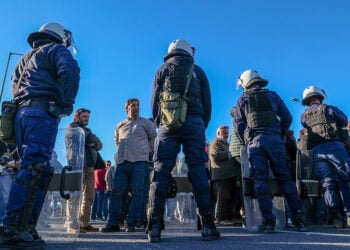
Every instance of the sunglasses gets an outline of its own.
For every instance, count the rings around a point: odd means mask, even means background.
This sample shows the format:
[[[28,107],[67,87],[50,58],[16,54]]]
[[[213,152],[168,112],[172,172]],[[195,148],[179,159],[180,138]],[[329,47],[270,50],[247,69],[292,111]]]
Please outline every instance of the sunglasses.
[[[229,127],[227,126],[220,126],[220,129],[229,129]]]
[[[80,115],[82,113],[86,112],[90,113],[91,111],[87,109],[83,108],[79,108],[76,112]]]

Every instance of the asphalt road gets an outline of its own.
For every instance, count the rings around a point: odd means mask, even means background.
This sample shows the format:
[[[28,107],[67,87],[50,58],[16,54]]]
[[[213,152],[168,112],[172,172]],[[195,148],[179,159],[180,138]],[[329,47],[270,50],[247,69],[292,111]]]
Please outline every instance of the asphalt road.
[[[78,238],[73,242],[65,238],[47,240],[47,244],[46,249],[54,249],[67,250],[72,249],[89,250],[98,249],[102,250],[109,249],[179,249],[183,250],[191,249],[195,250],[218,249],[242,249],[246,250],[253,249],[289,249],[293,250],[312,249],[350,249],[350,228],[342,229],[335,229],[330,226],[309,226],[309,232],[303,233],[297,232],[290,228],[271,234],[265,234],[251,233],[239,226],[219,226],[218,228],[222,236],[220,240],[207,242],[201,241],[200,233],[193,224],[174,224],[170,225],[166,225],[166,229],[162,233],[162,241],[157,243],[148,243],[147,236],[143,230],[139,229],[134,233],[127,233],[123,232],[117,233],[92,233],[80,234]],[[96,222],[93,226],[102,227],[104,224]]]

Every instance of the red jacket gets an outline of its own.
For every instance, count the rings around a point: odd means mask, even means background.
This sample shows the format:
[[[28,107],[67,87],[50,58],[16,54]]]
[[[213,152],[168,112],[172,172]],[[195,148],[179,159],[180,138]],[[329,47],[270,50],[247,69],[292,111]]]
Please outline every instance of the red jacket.
[[[106,190],[106,184],[105,177],[107,170],[105,169],[96,169],[98,170],[94,170],[94,176],[95,180],[94,184],[95,190]]]

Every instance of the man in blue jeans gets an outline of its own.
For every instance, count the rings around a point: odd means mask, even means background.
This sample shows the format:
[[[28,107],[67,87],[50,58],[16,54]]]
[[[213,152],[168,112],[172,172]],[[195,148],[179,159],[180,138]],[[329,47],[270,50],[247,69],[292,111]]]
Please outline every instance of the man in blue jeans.
[[[112,190],[110,194],[109,217],[107,225],[101,229],[101,232],[119,232],[125,199],[131,187],[132,200],[128,211],[126,232],[135,232],[135,228],[142,208],[143,200],[144,179],[148,165],[149,155],[153,150],[154,140],[156,136],[156,128],[153,122],[148,119],[139,116],[139,100],[135,98],[127,99],[125,107],[128,117],[117,125],[115,132],[115,142],[118,148],[117,161],[117,165],[114,178]]]
[[[108,164],[107,161],[105,163],[106,168],[104,169],[95,169],[94,172],[94,177],[95,183],[94,181],[95,194],[93,203],[91,211],[91,220],[98,220],[103,221],[107,219],[107,207],[106,209],[107,202],[106,181],[105,179],[107,171],[107,163],[110,167],[110,162]]]

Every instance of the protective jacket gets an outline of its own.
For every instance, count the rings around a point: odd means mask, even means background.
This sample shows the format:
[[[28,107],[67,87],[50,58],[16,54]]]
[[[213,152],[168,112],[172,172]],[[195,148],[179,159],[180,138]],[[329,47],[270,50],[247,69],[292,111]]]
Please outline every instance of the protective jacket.
[[[211,105],[211,99],[210,88],[208,80],[206,75],[202,68],[197,65],[195,66],[187,95],[188,99],[189,99],[188,104],[187,117],[189,115],[202,117],[204,122],[205,127],[207,127],[211,118],[211,114],[212,110]],[[158,127],[160,123],[159,110],[159,95],[163,90],[166,77],[169,76],[170,70],[170,64],[185,64],[194,63],[193,58],[189,55],[185,53],[180,50],[174,50],[164,58],[165,63],[159,68],[157,72],[153,83],[153,87],[152,98],[151,100],[153,116]],[[183,89],[185,89],[186,81],[183,81]]]
[[[276,92],[270,90],[259,88],[255,88],[248,90],[239,98],[234,119],[234,125],[237,130],[238,135],[241,140],[244,141],[244,133],[252,135],[252,137],[260,133],[265,134],[281,134],[288,130],[292,122],[292,117],[284,102]],[[267,115],[269,119],[265,119],[261,114]],[[255,103],[253,106],[251,102]],[[276,118],[279,117],[279,120]]]
[[[36,47],[33,49],[38,49],[30,58],[25,72],[19,87],[19,92],[15,93],[16,86],[27,61],[32,51],[29,51],[18,63],[12,77],[12,91],[15,101],[20,104],[30,100],[34,100],[46,104],[53,101],[57,107],[61,109],[59,113],[69,115],[71,114],[79,86],[80,75],[80,70],[77,63],[73,58],[70,52],[63,45],[45,41],[44,44],[36,43]]]
[[[312,149],[314,146],[325,143],[333,141],[341,141],[341,134],[342,128],[347,125],[347,117],[342,111],[335,107],[330,105],[320,104],[313,104],[303,113],[302,118],[302,124],[307,130],[307,145],[308,149]]]

